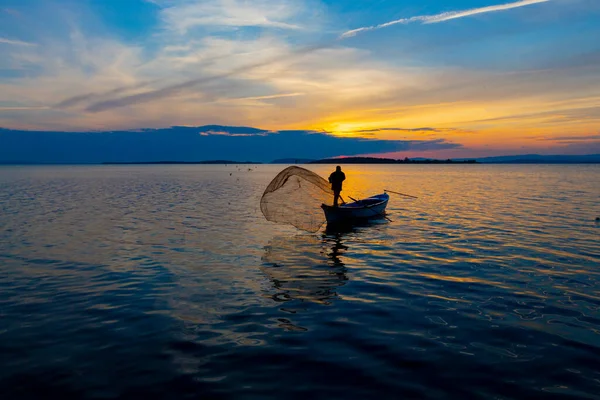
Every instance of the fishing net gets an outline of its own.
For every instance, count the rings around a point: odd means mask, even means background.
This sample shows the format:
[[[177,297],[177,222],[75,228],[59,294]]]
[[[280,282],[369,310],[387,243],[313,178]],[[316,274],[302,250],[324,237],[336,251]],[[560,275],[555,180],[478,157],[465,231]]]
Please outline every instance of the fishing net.
[[[321,204],[330,204],[333,199],[333,193],[329,183],[318,175],[306,169],[292,165],[280,172],[267,187],[260,201],[261,210],[267,220],[278,223],[289,224],[306,231],[315,232],[324,224],[325,218]]]

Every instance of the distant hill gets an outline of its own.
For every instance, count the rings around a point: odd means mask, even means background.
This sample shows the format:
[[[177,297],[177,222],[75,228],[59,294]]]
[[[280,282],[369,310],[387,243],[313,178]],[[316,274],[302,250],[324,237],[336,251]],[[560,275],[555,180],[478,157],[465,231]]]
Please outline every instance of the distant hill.
[[[108,165],[121,165],[125,164],[129,165],[134,164],[263,164],[259,162],[245,161],[218,160],[210,160],[206,161],[159,161],[137,162],[104,162],[101,164]]]
[[[454,163],[465,164],[473,164],[478,161],[472,160],[453,160],[449,159],[445,160],[429,159],[425,159],[421,158],[417,159],[407,159],[409,158],[401,159],[380,158],[372,157],[347,157],[345,158],[340,158],[326,159],[311,161],[310,164],[450,164]]]
[[[345,158],[337,158],[316,160],[309,162],[312,164],[394,164],[398,162],[397,160],[393,159],[386,158],[366,157],[347,157]]]
[[[333,158],[310,161],[309,164],[473,164],[477,163],[500,164],[565,164],[588,163],[600,163],[600,154],[584,155],[545,155],[530,154],[526,155],[502,156],[467,159],[462,158],[441,160],[435,159],[419,158],[389,159],[391,158],[361,157]]]

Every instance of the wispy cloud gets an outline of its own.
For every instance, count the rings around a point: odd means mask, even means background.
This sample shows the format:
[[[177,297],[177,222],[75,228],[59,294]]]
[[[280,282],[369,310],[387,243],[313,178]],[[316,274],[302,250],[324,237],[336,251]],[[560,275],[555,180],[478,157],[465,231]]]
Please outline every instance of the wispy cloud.
[[[357,133],[380,132],[384,131],[411,132],[436,132],[434,133],[449,132],[456,131],[456,128],[434,128],[430,127],[412,128],[401,128],[389,127],[387,128],[383,128],[367,129],[356,131]]]
[[[33,106],[29,107],[27,106],[22,106],[6,107],[0,106],[0,112],[3,111],[16,111],[41,110],[45,110],[50,109],[50,107],[44,106]]]
[[[143,88],[148,86],[152,82],[142,82],[142,83],[133,85],[125,86],[101,93],[96,92],[73,96],[62,101],[55,105],[56,108],[67,108],[76,106],[91,100],[109,96],[121,94],[128,91],[132,91]]]
[[[97,94],[93,93],[77,96],[64,100],[58,104],[58,108],[88,103],[84,110],[93,113],[108,111],[112,109],[152,102],[165,98],[173,98],[225,80],[231,80],[266,67],[270,68],[278,64],[287,64],[300,58],[334,46],[336,42],[329,42],[292,49],[285,46],[270,54],[257,53],[249,63],[239,62],[247,59],[248,49],[242,48],[230,48],[227,54],[236,57],[226,60],[228,65],[226,73],[221,69],[207,69],[195,67],[197,77],[177,83],[167,84],[144,91],[135,90],[134,94],[118,88],[108,93]],[[161,14],[166,27],[180,33],[184,33],[193,26],[204,26],[223,25],[233,27],[255,26],[264,27],[272,27],[270,20],[285,21],[292,21],[294,6],[288,0],[279,0],[273,4],[260,0],[252,2],[253,12],[245,12],[245,3],[235,0],[212,0],[201,3],[189,1],[175,4],[162,0],[152,1],[162,7]],[[407,19],[427,23],[432,23],[479,13],[497,11],[551,0],[524,0],[520,2],[463,11],[449,12],[432,16],[424,16]],[[168,56],[164,61],[172,63],[184,60],[192,67],[206,57],[206,48],[202,49],[200,58],[196,57],[189,43],[186,47],[169,45],[163,54],[167,54],[174,48],[187,51],[187,56]],[[383,28],[405,20],[397,20],[373,27],[361,28],[350,32]],[[227,41],[220,39],[219,48],[230,46]],[[220,55],[211,57],[213,61],[228,57]],[[250,96],[244,100],[262,100]],[[342,38],[353,36],[346,33]],[[236,99],[225,99],[230,102]]]
[[[537,140],[544,141],[553,141],[573,143],[578,142],[585,142],[590,141],[595,142],[600,141],[600,134],[591,134],[593,135],[577,136],[548,136],[537,138]]]
[[[224,79],[234,77],[243,73],[250,72],[259,68],[272,65],[279,62],[288,61],[307,53],[311,53],[323,47],[319,45],[317,46],[309,46],[293,51],[288,51],[278,54],[273,57],[239,67],[224,73],[208,76],[203,76],[183,82],[163,87],[162,88],[141,93],[95,102],[87,107],[85,111],[94,112],[99,112],[130,105],[143,103],[156,100],[167,97],[171,97],[189,89]]]
[[[28,42],[17,40],[15,40],[3,38],[0,37],[0,44],[4,44],[18,46],[26,46],[30,47],[33,46],[37,46],[35,45],[37,44]]]
[[[251,2],[238,0],[223,0],[185,1],[174,3],[158,0],[152,2],[162,8],[161,17],[168,28],[184,34],[193,28],[202,26],[239,28],[240,27],[254,27],[288,29],[300,29],[300,26],[292,21],[300,9],[294,1],[284,0],[271,1],[263,0],[256,0]]]
[[[582,7],[590,0],[547,0],[520,2],[413,18],[415,35],[405,40],[420,51],[410,51],[402,42],[393,48],[379,46],[366,36],[359,44],[347,39],[339,40],[340,24],[347,25],[347,15],[335,15],[336,8],[324,9],[332,13],[313,12],[318,1],[273,0],[156,0],[159,21],[142,40],[121,40],[117,34],[94,23],[97,13],[74,19],[59,12],[70,7],[40,8],[57,26],[47,27],[34,23],[42,11],[24,13],[23,18],[31,29],[26,37],[7,29],[3,37],[12,39],[23,38],[39,45],[0,45],[0,126],[47,130],[107,130],[206,124],[265,126],[272,129],[308,129],[355,139],[369,137],[385,140],[444,138],[471,146],[545,145],[556,146],[558,142],[536,141],[531,137],[581,136],[594,132],[600,120],[598,61],[593,24],[570,24],[578,19],[561,14],[571,12],[582,21],[592,20],[598,14]],[[433,23],[537,3],[552,2],[527,11],[544,11],[528,25],[532,32],[543,26],[533,45],[510,24],[496,25],[493,17],[485,28],[453,30],[446,38],[426,33],[427,38],[420,37],[421,23]],[[556,15],[561,15],[562,41],[546,35]],[[246,16],[229,6],[239,4],[251,5],[260,13]],[[489,36],[506,30],[511,35],[502,37],[500,51]],[[390,2],[373,2],[373,10],[389,17],[376,7],[394,7]],[[452,43],[452,51],[437,46],[437,42]],[[176,14],[185,18],[187,9],[192,17],[184,22],[175,19]],[[235,132],[228,136],[214,135],[224,140],[247,132]],[[278,22],[303,29],[277,27]],[[207,4],[217,7],[211,16]],[[490,0],[483,3],[516,1],[512,0]],[[354,26],[367,25],[358,19]],[[571,4],[582,3],[576,11]],[[468,44],[460,41],[468,35]]]
[[[305,94],[306,93],[286,93],[284,94],[280,94],[261,96],[248,97],[235,99],[233,100],[261,100],[274,99],[288,97],[292,97],[301,96]]]
[[[377,25],[358,28],[343,33],[340,37],[342,39],[354,36],[363,32],[376,30],[399,24],[407,24],[417,22],[425,24],[438,23],[454,19],[480,14],[507,10],[530,5],[547,2],[552,0],[523,0],[515,2],[467,10],[447,12],[435,15],[417,16],[399,19]]]

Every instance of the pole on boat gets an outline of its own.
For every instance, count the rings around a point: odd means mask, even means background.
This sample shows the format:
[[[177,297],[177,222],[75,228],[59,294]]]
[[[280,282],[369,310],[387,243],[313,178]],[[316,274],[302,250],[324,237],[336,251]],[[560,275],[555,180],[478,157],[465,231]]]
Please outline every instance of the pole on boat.
[[[386,189],[384,189],[384,192],[388,192],[403,196],[404,196],[417,199],[418,197],[406,194],[401,193]]]

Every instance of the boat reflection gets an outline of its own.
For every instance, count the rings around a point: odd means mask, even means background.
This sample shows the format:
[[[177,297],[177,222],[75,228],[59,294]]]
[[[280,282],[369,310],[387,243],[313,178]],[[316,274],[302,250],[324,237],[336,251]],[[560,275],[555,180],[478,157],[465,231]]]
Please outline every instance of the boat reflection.
[[[325,227],[325,234],[329,236],[340,235],[354,233],[358,231],[362,228],[366,228],[381,225],[387,224],[389,220],[385,214],[379,214],[367,219],[358,219],[332,223],[328,223]]]
[[[322,305],[330,305],[338,296],[337,290],[348,282],[347,270],[343,261],[343,254],[348,248],[344,243],[344,233],[333,234],[325,233],[321,237],[310,235],[301,235],[289,237],[279,237],[272,240],[266,248],[261,269],[271,282],[272,287],[266,291],[266,296],[276,302],[282,304],[280,310],[290,315],[306,312],[313,308]],[[293,324],[288,318],[278,318],[279,326],[288,330],[306,330],[306,328]]]

